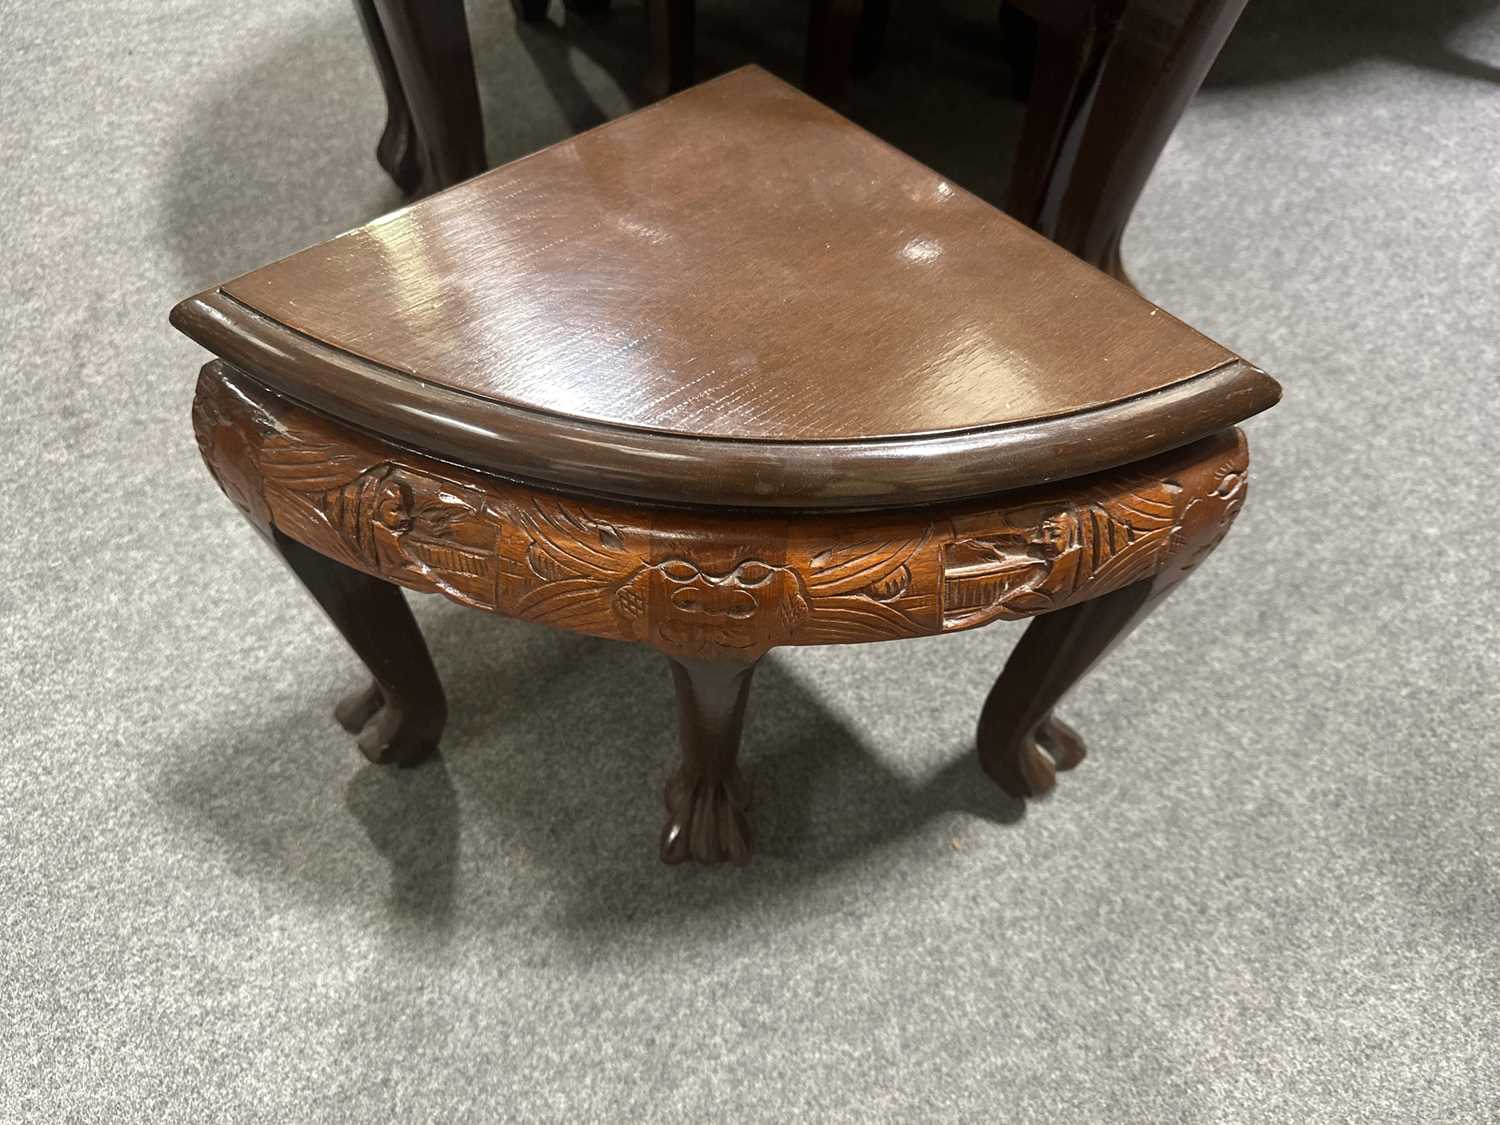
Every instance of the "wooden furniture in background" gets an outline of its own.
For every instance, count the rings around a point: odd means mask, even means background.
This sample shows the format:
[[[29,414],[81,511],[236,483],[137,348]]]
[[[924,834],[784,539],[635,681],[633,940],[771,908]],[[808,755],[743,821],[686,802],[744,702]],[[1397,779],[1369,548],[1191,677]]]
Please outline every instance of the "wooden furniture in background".
[[[373,681],[336,710],[372,760],[411,764],[434,748],[446,717],[442,689],[396,584],[504,615],[655,647],[667,657],[680,702],[681,760],[667,787],[666,860],[748,858],[747,788],[734,763],[754,663],[776,645],[870,642],[959,631],[1000,619],[1037,616],[985,703],[977,736],[983,767],[1012,794],[1040,793],[1083,756],[1082,742],[1053,713],[1064,692],[1218,544],[1244,499],[1247,452],[1235,422],[1273,404],[1280,391],[1269,377],[1118,284],[764,72],[747,67],[185,301],[172,322],[219,356],[202,371],[193,413],[197,440],[217,483],[280,552],[369,668]]]
[[[1028,107],[1005,204],[1008,212],[1087,261],[1125,280],[1119,253],[1122,233],[1166,142],[1239,18],[1247,0],[1007,0],[1007,9],[1034,22],[1035,58],[1027,60]],[[1025,29],[1010,19],[1007,28],[1014,37]]]
[[[646,81],[647,90],[654,97],[660,98],[685,89],[693,83],[695,76],[696,0],[647,0],[651,60]]]
[[[1010,63],[1027,98],[1027,111],[1005,203],[1006,211],[1097,267],[1125,280],[1119,249],[1124,228],[1166,142],[1229,35],[1247,0],[1005,0],[1001,10]],[[407,194],[421,196],[476,174],[484,168],[483,134],[461,0],[356,0],[386,95],[389,119],[376,153],[380,162]],[[853,59],[873,66],[889,13],[890,0],[811,0],[803,83],[810,93],[833,104],[840,102]],[[685,88],[694,80],[695,0],[648,0],[651,44],[647,89],[658,98]],[[519,19],[545,19],[550,0],[512,0]],[[608,7],[608,0],[592,0],[592,7]]]
[[[804,63],[804,87],[815,96],[834,103],[842,96],[866,6],[883,11],[885,0],[808,0],[808,32]],[[647,92],[658,98],[685,89],[695,81],[696,0],[646,0],[651,59],[646,81]],[[546,19],[551,0],[512,0],[518,17],[530,23]],[[597,9],[608,8],[611,0],[590,0],[588,6]],[[569,0],[571,6],[577,7],[581,0]]]
[[[479,174],[486,169],[482,116],[463,0],[353,0],[387,101],[387,121],[375,150],[378,163],[407,195],[418,199]],[[835,102],[842,94],[860,28],[863,0],[810,0],[805,85],[817,96]],[[646,89],[657,98],[688,88],[695,78],[695,0],[647,0],[650,35],[650,59],[645,79]],[[534,23],[547,18],[551,0],[511,0],[517,19]],[[571,7],[605,10],[609,0],[571,0]]]
[[[481,173],[487,167],[481,112],[463,0],[354,0],[387,103],[387,122],[377,146],[377,160],[407,196],[421,197]]]

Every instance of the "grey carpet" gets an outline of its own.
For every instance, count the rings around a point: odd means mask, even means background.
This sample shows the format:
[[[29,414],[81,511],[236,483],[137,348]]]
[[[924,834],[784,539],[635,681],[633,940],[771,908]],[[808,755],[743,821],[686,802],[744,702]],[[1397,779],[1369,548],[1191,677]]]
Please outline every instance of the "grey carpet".
[[[418,601],[454,712],[441,763],[403,774],[364,766],[328,711],[358,671],[333,632],[211,485],[196,458],[186,414],[200,351],[166,327],[167,308],[193,290],[369,218],[399,202],[370,156],[384,113],[353,16],[342,3],[1,4],[0,380],[7,493],[0,690],[0,1121],[590,1121],[1471,1122],[1500,1120],[1500,987],[1497,486],[1500,416],[1500,18],[1484,4],[1257,1],[1167,151],[1126,240],[1127,263],[1147,294],[1283,378],[1285,403],[1252,425],[1253,499],[1226,547],[1066,704],[1093,753],[1050,799],[1023,806],[994,792],[971,761],[976,709],[1017,628],[912,643],[777,653],[758,678],[745,742],[760,852],[748,870],[665,869],[653,856],[660,789],[674,737],[668,679],[651,654]],[[853,112],[964,183],[996,192],[1016,117],[990,53],[986,4],[968,4],[895,35],[888,67],[854,90]],[[639,94],[641,8],[518,36],[502,0],[474,10],[492,160],[508,159],[625,109]],[[706,73],[752,56],[796,74],[801,4],[704,3]]]

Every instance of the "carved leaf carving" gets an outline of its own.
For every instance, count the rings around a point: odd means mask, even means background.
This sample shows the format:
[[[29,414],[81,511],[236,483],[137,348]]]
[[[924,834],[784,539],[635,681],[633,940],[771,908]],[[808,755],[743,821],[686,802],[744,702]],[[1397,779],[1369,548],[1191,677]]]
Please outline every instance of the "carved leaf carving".
[[[935,604],[930,596],[913,595],[913,562],[931,539],[932,529],[928,526],[918,535],[865,541],[826,550],[812,557],[807,582],[812,612],[802,635],[809,644],[883,640],[932,630]]]
[[[1118,588],[1149,576],[1159,569],[1176,527],[1178,486],[1169,482],[1156,482],[1126,495],[1098,500],[1087,509],[1088,521],[1082,546],[1087,555],[1070,592],[1081,589],[1085,584]]]
[[[262,527],[272,527],[348,565],[415,589],[439,592],[461,603],[597,635],[642,640],[676,654],[745,659],[776,645],[866,641],[927,634],[1058,609],[1175,567],[1186,571],[1222,537],[1245,495],[1244,440],[1227,434],[1206,453],[1185,451],[1145,466],[1009,498],[1008,508],[981,501],[947,510],[936,525],[927,512],[777,516],[683,515],[680,526],[661,515],[602,501],[565,498],[403,452],[210,369],[200,382],[192,423],[205,459],[224,491]]]
[[[293,492],[322,493],[342,487],[382,462],[383,458],[367,455],[347,445],[323,441],[282,427],[262,444],[258,463],[266,480]]]

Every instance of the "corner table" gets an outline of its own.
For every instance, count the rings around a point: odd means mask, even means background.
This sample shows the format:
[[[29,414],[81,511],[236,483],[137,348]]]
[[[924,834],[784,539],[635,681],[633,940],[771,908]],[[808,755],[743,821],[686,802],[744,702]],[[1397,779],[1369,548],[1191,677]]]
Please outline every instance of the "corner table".
[[[744,862],[751,854],[747,790],[735,761],[755,663],[773,646],[865,643],[968,630],[998,619],[1033,618],[983,706],[976,736],[983,769],[1012,794],[1039,794],[1084,757],[1083,741],[1053,713],[1064,693],[1220,542],[1246,496],[1247,445],[1234,424],[1277,401],[1272,378],[1111,279],[762,70],[749,67],[701,85],[190,298],[173,309],[172,323],[216,355],[199,376],[193,430],[212,477],[312,594],[369,670],[371,682],[338,705],[336,717],[372,761],[409,766],[435,750],[447,715],[441,683],[399,588],[439,594],[472,608],[659,649],[672,672],[680,719],[680,762],[667,785],[663,859]]]

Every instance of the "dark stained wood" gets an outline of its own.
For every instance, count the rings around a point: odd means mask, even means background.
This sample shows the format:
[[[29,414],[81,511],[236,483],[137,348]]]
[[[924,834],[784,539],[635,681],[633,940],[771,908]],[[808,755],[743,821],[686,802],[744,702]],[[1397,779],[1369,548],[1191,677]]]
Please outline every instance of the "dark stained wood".
[[[1122,464],[1202,437],[1269,406],[1280,393],[1273,381],[1231,353],[766,73],[748,67],[186,301],[173,315],[180,329],[310,405],[444,456],[565,486],[677,502],[788,507],[882,505],[973,495]]]
[[[1118,257],[1121,235],[1160,152],[1242,11],[1246,0],[1007,0],[1001,11],[1016,88],[1029,98],[1028,113],[1007,196],[1006,210],[1091,263],[1125,281]],[[484,168],[482,128],[462,6],[454,0],[383,0],[386,23],[377,13],[376,0],[355,0],[387,99],[388,121],[376,150],[379,162],[408,195],[423,196],[476,174]],[[886,30],[889,0],[811,0],[803,82],[812,94],[834,105],[841,101],[849,71],[874,68]],[[657,98],[686,89],[694,80],[695,0],[647,0],[652,53],[645,86]],[[519,18],[532,23],[546,18],[548,0],[510,0]],[[574,6],[591,10],[607,8],[608,0],[575,0]]]
[[[809,0],[809,28],[806,43],[803,86],[809,94],[831,105],[838,105],[843,99],[855,52],[856,42],[860,37],[865,0]]]
[[[1061,151],[1072,124],[1092,110],[1091,93],[1125,0],[1063,0],[1055,4],[1020,0],[1004,4],[1001,12],[1007,58],[1011,66],[1014,85],[1028,104],[1022,132],[1013,161],[1006,201],[1007,212],[1046,234],[1041,215],[1050,191],[1061,190],[1072,160],[1063,161]]]
[[[1264,373],[780,83],[753,69],[739,72],[182,303],[172,322],[222,356],[203,369],[194,405],[194,432],[213,478],[293,568],[371,671],[375,684],[341,702],[336,715],[375,761],[413,762],[434,748],[447,713],[440,684],[399,587],[439,594],[466,606],[602,637],[646,643],[668,656],[677,691],[683,760],[667,785],[663,859],[743,862],[749,857],[748,791],[735,763],[754,663],[773,646],[877,641],[958,631],[1009,618],[1036,617],[988,698],[977,735],[983,768],[1013,793],[1037,794],[1084,756],[1083,741],[1054,714],[1065,691],[1219,543],[1244,500],[1248,450],[1233,423],[1273,403],[1280,390]],[[399,170],[403,128],[393,100],[391,153]],[[372,49],[395,0],[376,0]]]
[[[1171,385],[1234,360],[1235,355],[1069,257],[989,206],[763,71],[745,68],[494,171],[480,179],[220,286],[235,301],[328,346],[480,399],[610,425],[724,439],[830,441],[906,436],[1028,421],[1091,409]]]
[[[372,683],[342,699],[335,709],[336,720],[353,735],[363,755],[376,764],[415,765],[431,755],[447,720],[446,699],[423,638],[400,589],[366,568],[351,567],[287,532],[277,524],[258,471],[251,463],[250,447],[264,437],[242,429],[247,404],[225,398],[240,391],[228,377],[228,366],[216,361],[204,368],[192,415],[194,434],[206,465],[222,490],[294,573],[371,673]]]
[[[387,121],[377,146],[377,161],[404,193],[410,195],[420,188],[423,175],[411,111],[401,84],[394,57],[373,0],[353,0],[381,83],[387,106]]]
[[[245,309],[221,294],[208,293],[183,303],[173,313],[173,324],[214,351],[310,406],[439,456],[488,470],[579,491],[665,503],[795,509],[899,506],[958,499],[1086,474],[1127,463],[1216,432],[1272,405],[1280,395],[1275,381],[1240,361],[1157,391],[1094,411],[1035,422],[907,439],[822,443],[708,440],[593,424],[486,402],[369,363],[316,343]]]
[[[1123,231],[1163,147],[1243,10],[1246,0],[1010,0],[1010,5],[1036,20],[1038,49],[1027,117],[1007,199],[1007,210],[1081,258],[1123,279],[1118,252]]]
[[[749,791],[736,763],[747,700],[755,665],[703,660],[668,658],[676,692],[682,761],[665,786],[665,797],[668,814],[661,838],[661,856],[668,864],[692,860],[702,863],[749,862],[751,838],[748,819]],[[720,599],[729,600],[732,592],[719,591]]]
[[[765,513],[659,508],[558,494],[447,464],[404,450],[297,406],[217,360],[200,377],[197,416],[199,443],[222,488],[261,522],[350,567],[416,590],[440,593],[461,604],[608,638],[643,641],[679,659],[750,661],[777,645],[865,642],[956,631],[994,621],[1050,612],[1150,577],[1191,554],[1223,530],[1220,518],[1238,506],[1247,454],[1236,430],[1110,473],[958,504],[879,512]]]
[[[373,763],[408,766],[418,764],[435,750],[446,720],[446,700],[422,636],[399,587],[348,567],[274,530],[271,536],[275,548],[369,670],[374,680],[368,687],[344,698],[334,713],[343,728],[356,735],[360,751]]]
[[[431,748],[445,709],[424,645],[392,584],[444,595],[460,604],[580,632],[649,644],[671,658],[681,717],[683,761],[667,788],[668,820],[661,847],[668,861],[747,858],[746,790],[734,764],[753,662],[775,645],[866,642],[964,630],[998,620],[1048,614],[1027,634],[986,707],[979,740],[986,770],[1015,791],[1037,791],[1047,783],[1045,746],[1066,765],[1081,756],[1081,742],[1051,717],[1058,698],[1140,612],[1143,601],[1193,568],[1220,541],[1243,501],[1248,453],[1235,430],[1109,473],[959,504],[887,512],[763,513],[656,508],[558,494],[426,458],[298,406],[220,360],[204,367],[194,405],[195,432],[206,463],[224,492],[274,541],[375,674],[380,690],[342,704],[340,717],[377,756],[411,758]]]
[[[1174,535],[1180,545],[1155,573],[1092,599],[1035,618],[1011,655],[984,704],[977,735],[981,763],[992,778],[1013,796],[1036,796],[1053,788],[1056,771],[1071,769],[1083,759],[1086,749],[1079,735],[1054,715],[1054,707],[1084,674],[1154,610],[1222,541],[1243,505],[1247,491],[1247,461],[1242,448],[1219,464],[1213,475],[1213,490],[1184,504]]]
[[[696,7],[695,0],[647,0],[651,60],[646,81],[647,90],[653,96],[659,98],[684,90],[693,84],[695,71],[695,35]]]
[[[430,194],[478,174],[486,168],[481,114],[463,0],[354,0],[387,99],[388,121],[377,149],[377,159],[404,192],[417,196]]]
[[[1052,713],[1057,703],[1093,664],[1150,612],[1162,595],[1157,588],[1165,582],[1154,577],[1033,620],[1012,653],[983,707],[977,738],[980,760],[987,773],[1009,794],[1020,797],[1041,795],[1054,787],[1056,771],[1074,768],[1086,752],[1080,736]]]

